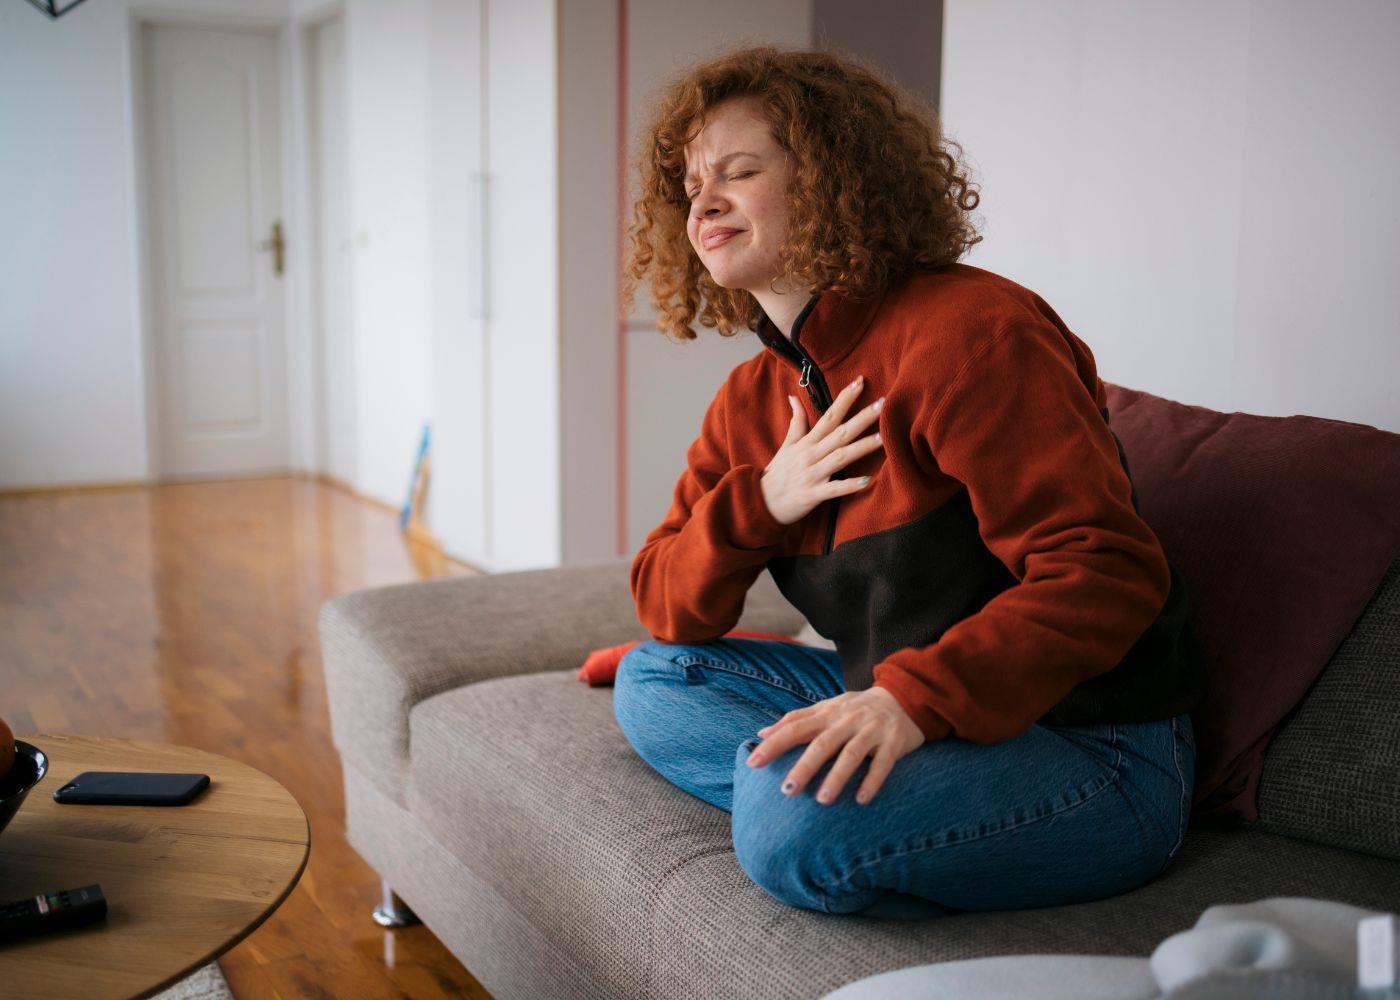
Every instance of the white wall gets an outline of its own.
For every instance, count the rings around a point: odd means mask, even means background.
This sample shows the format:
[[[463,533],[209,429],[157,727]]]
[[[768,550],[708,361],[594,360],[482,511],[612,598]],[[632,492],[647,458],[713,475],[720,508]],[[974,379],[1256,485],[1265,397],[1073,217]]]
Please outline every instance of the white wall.
[[[144,476],[145,453],[131,227],[131,179],[126,79],[126,7],[120,3],[93,3],[54,23],[27,4],[0,4],[0,223],[0,487],[54,485],[82,481],[130,481]]]
[[[555,0],[498,0],[488,4],[488,63],[487,156],[489,177],[489,340],[484,361],[487,508],[484,523],[489,545],[479,560],[495,571],[557,565],[561,553],[560,422],[559,174],[569,166],[559,160],[558,71],[558,16]]]
[[[1400,6],[1383,0],[1353,0],[1323,5],[1294,0],[1207,0],[1166,5],[1145,0],[1039,3],[1028,0],[946,0],[942,119],[979,171],[985,239],[966,261],[1005,274],[1039,292],[1094,351],[1106,380],[1212,408],[1276,415],[1306,413],[1400,430],[1393,377],[1400,366],[1400,207],[1400,124],[1394,110],[1400,99]]]

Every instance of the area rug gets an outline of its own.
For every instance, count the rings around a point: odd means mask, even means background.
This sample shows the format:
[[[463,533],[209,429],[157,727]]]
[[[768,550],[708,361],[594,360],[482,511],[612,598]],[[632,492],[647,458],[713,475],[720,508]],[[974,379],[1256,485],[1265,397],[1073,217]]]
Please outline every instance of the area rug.
[[[224,976],[216,962],[210,962],[189,976],[165,990],[153,995],[152,1000],[235,1000]]]

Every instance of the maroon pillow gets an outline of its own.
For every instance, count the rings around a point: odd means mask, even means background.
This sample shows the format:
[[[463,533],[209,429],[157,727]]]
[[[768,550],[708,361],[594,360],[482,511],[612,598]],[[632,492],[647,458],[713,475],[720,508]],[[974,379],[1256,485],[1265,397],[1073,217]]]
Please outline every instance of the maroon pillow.
[[[1257,792],[1265,749],[1284,717],[1303,697],[1351,629],[1400,550],[1400,436],[1368,425],[1308,416],[1270,417],[1187,405],[1105,382],[1111,426],[1123,444],[1144,519],[1160,539],[1166,556],[1185,581],[1190,619],[1207,657],[1207,695],[1192,716],[1197,735],[1197,772],[1193,811],[1197,818],[1256,820]]]

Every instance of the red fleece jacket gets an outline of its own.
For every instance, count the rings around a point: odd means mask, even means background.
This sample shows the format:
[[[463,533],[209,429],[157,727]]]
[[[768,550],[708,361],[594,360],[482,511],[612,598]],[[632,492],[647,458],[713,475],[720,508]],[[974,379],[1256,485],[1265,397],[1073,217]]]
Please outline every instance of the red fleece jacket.
[[[890,691],[931,741],[953,734],[984,744],[1010,738],[1037,722],[1070,724],[1167,718],[1195,706],[1202,690],[1199,663],[1188,662],[1184,586],[1140,512],[1126,457],[1108,422],[1107,398],[1090,351],[1040,296],[1004,277],[963,263],[902,280],[873,300],[857,301],[829,291],[812,296],[787,339],[764,317],[757,332],[765,349],[732,370],[707,409],[664,520],[648,534],[632,563],[630,580],[639,620],[657,640],[677,644],[707,643],[734,628],[756,576],[767,568],[786,597],[839,650],[848,691],[879,685]],[[848,383],[862,373],[867,381],[855,407],[887,398],[876,425],[885,444],[837,471],[836,478],[872,476],[868,487],[821,504],[794,525],[777,522],[764,499],[760,476],[784,440],[792,416],[788,394],[797,393],[812,427]]]

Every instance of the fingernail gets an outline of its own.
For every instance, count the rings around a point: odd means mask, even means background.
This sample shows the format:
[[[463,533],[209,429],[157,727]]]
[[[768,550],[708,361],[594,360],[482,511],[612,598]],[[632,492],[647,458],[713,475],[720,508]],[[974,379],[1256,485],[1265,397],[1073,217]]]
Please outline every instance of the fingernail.
[[[875,412],[879,412],[883,407],[885,397],[881,396],[873,405],[871,409]]]
[[[795,788],[795,781],[789,780],[782,785],[782,791],[786,794],[791,794]]]
[[[877,431],[873,436],[874,441],[877,443],[882,443],[882,435]]]
[[[870,476],[863,476],[860,482],[860,485],[866,485],[870,480]]]
[[[747,764],[752,766],[760,759],[760,755],[755,751],[747,760]]]
[[[858,804],[863,805],[869,801],[869,796],[863,792],[857,794],[856,800]]]
[[[833,796],[829,791],[823,790],[817,796],[819,802],[823,804],[829,804],[832,800]]]

